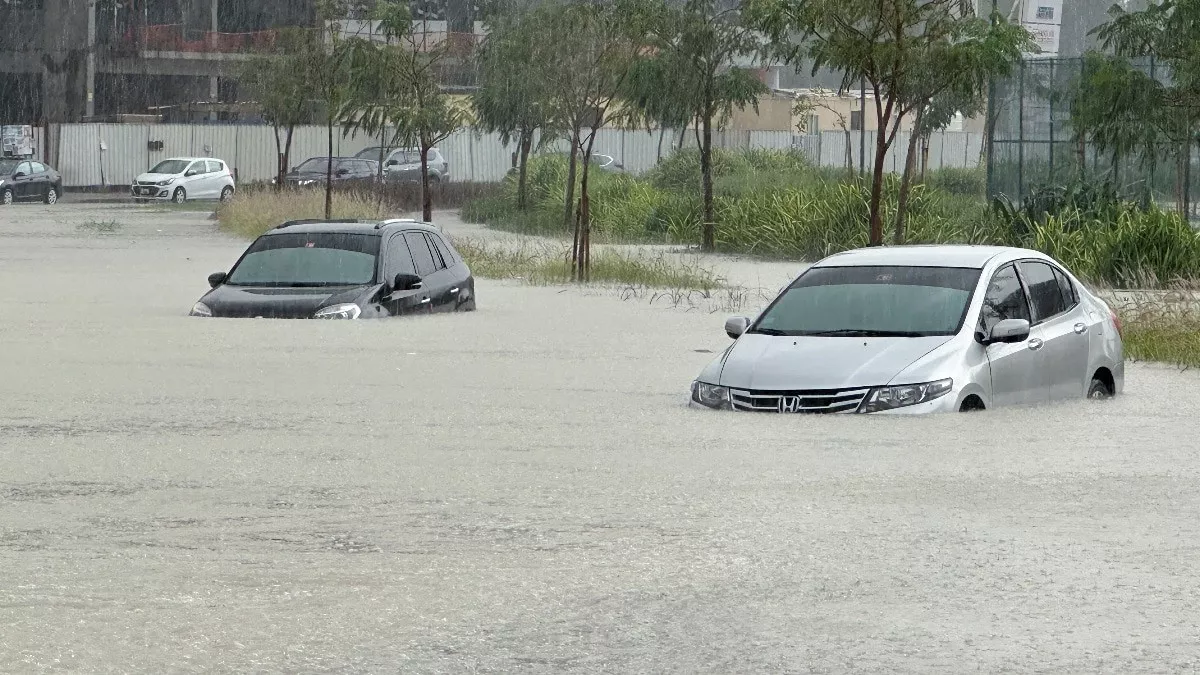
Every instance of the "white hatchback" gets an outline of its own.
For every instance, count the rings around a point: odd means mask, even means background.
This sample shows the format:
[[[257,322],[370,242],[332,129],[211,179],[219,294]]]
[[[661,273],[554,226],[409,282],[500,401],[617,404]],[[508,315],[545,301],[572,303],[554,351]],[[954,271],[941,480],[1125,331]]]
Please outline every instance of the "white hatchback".
[[[190,200],[229,200],[236,190],[234,178],[227,164],[221,160],[210,158],[171,158],[161,162],[149,171],[138,176],[131,186],[132,197],[138,202],[155,201],[170,201],[181,203]]]

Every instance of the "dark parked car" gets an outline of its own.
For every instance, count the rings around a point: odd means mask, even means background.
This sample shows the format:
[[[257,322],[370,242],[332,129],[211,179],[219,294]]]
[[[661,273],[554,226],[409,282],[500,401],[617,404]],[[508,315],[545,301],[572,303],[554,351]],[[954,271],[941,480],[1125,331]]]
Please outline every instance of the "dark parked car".
[[[210,291],[191,309],[191,315],[205,317],[359,319],[442,312],[475,310],[474,279],[466,263],[438,228],[418,221],[393,219],[382,221],[340,220],[292,220],[259,237],[243,254],[230,271],[209,276]]]
[[[19,201],[41,201],[47,204],[56,204],[62,192],[62,177],[57,171],[43,163],[24,159],[0,159],[0,204],[7,205]]]
[[[384,153],[384,178],[391,182],[420,182],[420,151],[416,148],[387,148]],[[448,161],[437,147],[429,149],[426,157],[427,171],[431,184],[450,181],[450,169]],[[381,146],[367,147],[357,154],[357,158],[379,160]]]
[[[378,162],[359,158],[334,157],[332,181],[339,184],[356,183],[371,184],[377,181],[378,171]],[[305,187],[325,184],[328,167],[328,157],[315,157],[307,160],[287,173],[284,180],[287,185]]]

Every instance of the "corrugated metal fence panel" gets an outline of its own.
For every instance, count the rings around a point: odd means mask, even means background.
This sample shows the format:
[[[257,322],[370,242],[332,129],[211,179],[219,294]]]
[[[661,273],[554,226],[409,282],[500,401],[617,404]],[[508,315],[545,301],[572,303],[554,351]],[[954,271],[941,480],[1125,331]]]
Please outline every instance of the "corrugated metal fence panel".
[[[269,180],[275,175],[276,147],[273,128],[265,125],[164,125],[64,124],[51,131],[59,137],[57,160],[67,186],[127,185],[137,175],[163,159],[176,156],[211,156],[223,159],[238,171],[239,181]],[[797,147],[820,166],[845,167],[849,141],[851,164],[857,168],[860,163],[860,132],[828,131],[810,135],[796,135],[783,131],[714,130],[714,147],[733,149],[749,147],[783,149]],[[515,145],[505,146],[496,134],[477,134],[468,128],[451,135],[439,147],[450,163],[454,181],[501,181],[509,169]],[[660,132],[656,131],[603,129],[596,135],[595,152],[613,156],[631,173],[642,173],[656,166],[660,155]],[[929,168],[977,167],[984,141],[981,133],[943,132],[931,136]],[[327,155],[327,130],[320,126],[306,126],[295,129],[290,160],[292,168],[310,157]],[[379,143],[377,139],[360,134],[343,137],[340,129],[334,129],[334,154],[348,156]],[[899,132],[884,162],[885,171],[902,171],[909,134]],[[679,147],[680,131],[669,131],[661,140],[662,157],[668,156]],[[865,169],[873,167],[875,132],[865,132]],[[569,141],[557,138],[546,150],[568,152]],[[685,148],[696,147],[695,133],[688,129],[682,133]],[[155,140],[164,143],[161,151],[150,151],[147,144]],[[39,129],[38,151],[46,144]],[[100,153],[101,141],[107,149]]]

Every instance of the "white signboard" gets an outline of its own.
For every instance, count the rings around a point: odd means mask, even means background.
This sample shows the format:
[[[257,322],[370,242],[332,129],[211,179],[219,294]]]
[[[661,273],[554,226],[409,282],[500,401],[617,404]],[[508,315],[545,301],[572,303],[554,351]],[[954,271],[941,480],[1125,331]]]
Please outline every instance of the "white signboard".
[[[1059,27],[1062,22],[1062,0],[1023,0],[1021,23],[1026,24],[1051,24]]]
[[[1031,53],[1029,57],[1050,57],[1055,56],[1059,53],[1060,35],[1059,26],[1050,24],[1038,24],[1026,23],[1022,26],[1030,32],[1035,43],[1041,51],[1035,54]]]

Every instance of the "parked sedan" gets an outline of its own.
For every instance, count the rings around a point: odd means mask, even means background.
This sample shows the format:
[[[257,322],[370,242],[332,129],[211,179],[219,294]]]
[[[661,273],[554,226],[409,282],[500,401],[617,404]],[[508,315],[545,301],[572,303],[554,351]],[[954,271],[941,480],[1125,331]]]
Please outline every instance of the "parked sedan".
[[[691,404],[709,408],[788,413],[885,412],[908,413],[963,411],[1076,398],[1109,398],[1123,390],[1124,360],[1119,321],[1108,305],[1053,259],[1033,250],[966,246],[913,246],[863,249],[831,256],[815,264],[784,289],[754,321],[739,316],[727,320],[726,333],[736,341],[704,370],[691,387]]]
[[[332,164],[332,182],[341,185],[355,184],[372,185],[378,180],[378,162],[365,159],[341,157],[334,157]],[[285,184],[296,187],[307,187],[324,185],[328,174],[330,161],[328,157],[313,157],[294,168],[285,176]]]
[[[137,176],[131,187],[131,194],[135,201],[142,203],[149,201],[172,201],[180,204],[190,200],[216,200],[227,201],[233,197],[236,187],[232,172],[224,161],[211,158],[172,158],[160,162],[147,172]]]
[[[0,159],[0,204],[9,205],[18,201],[41,201],[47,204],[56,204],[62,192],[62,177],[57,171],[43,163],[29,160],[17,159]]]
[[[475,310],[474,276],[459,254],[436,226],[411,220],[361,221],[288,221],[255,240],[228,273],[222,272],[209,276],[210,291],[195,304],[190,315],[203,317],[359,319],[442,312]]]

